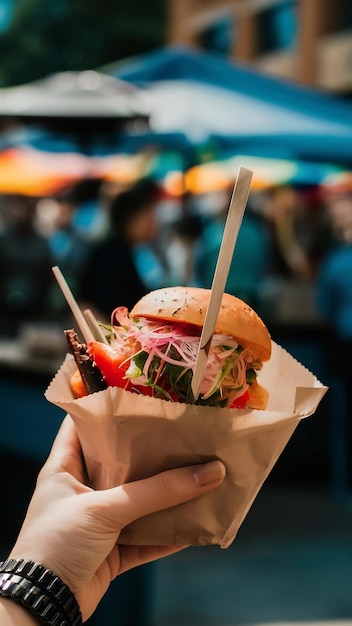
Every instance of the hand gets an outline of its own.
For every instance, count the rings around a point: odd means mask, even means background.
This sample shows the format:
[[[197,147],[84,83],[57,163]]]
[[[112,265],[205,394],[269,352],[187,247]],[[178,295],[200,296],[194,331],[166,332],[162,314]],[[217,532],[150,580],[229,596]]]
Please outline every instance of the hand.
[[[23,525],[10,556],[14,558],[26,558],[40,563],[57,574],[69,587],[76,597],[85,621],[92,614],[114,578],[118,575],[132,568],[175,552],[186,546],[138,546],[116,545],[121,529],[136,519],[154,512],[174,506],[205,494],[221,484],[225,475],[225,468],[220,461],[167,471],[150,478],[102,491],[95,491],[84,484],[87,480],[80,445],[75,427],[71,418],[67,416],[64,420],[47,461],[39,475],[36,487]]]

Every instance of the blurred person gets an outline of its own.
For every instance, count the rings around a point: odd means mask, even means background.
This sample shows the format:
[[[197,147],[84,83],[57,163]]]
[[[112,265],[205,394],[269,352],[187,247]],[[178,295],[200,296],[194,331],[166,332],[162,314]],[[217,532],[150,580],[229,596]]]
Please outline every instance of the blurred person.
[[[300,277],[307,278],[310,273],[308,260],[298,235],[298,216],[301,209],[300,197],[297,191],[291,185],[281,185],[268,190],[266,194],[265,211],[265,215],[271,230],[274,255],[273,259],[272,272],[283,278]]]
[[[169,274],[168,284],[171,285],[191,286],[196,284],[194,272],[194,264],[193,260],[196,243],[202,232],[202,222],[199,216],[188,214],[183,214],[177,222],[173,224],[172,232],[167,243],[166,257]]]
[[[34,225],[36,206],[36,202],[34,198],[18,195],[8,196],[6,209],[7,221],[6,226],[0,234],[0,334],[4,336],[15,336],[23,324],[29,322],[38,323],[48,318],[50,306],[48,292],[53,281],[51,269],[53,260],[47,240],[39,234]]]
[[[352,346],[352,191],[349,193],[337,194],[332,197],[328,198],[328,213],[330,217],[333,236],[333,243],[323,259],[318,270],[316,283],[317,305],[320,311],[329,325],[334,335],[334,343],[338,344],[342,343],[342,349],[345,354],[347,346]]]
[[[106,215],[103,209],[103,192],[104,184],[101,178],[87,177],[75,184],[67,193],[68,199],[75,209],[72,215],[72,225],[76,232],[86,239],[93,240],[100,236],[103,233],[106,226]]]
[[[74,220],[77,209],[77,200],[74,189],[61,194],[56,198],[57,206],[56,218],[52,226],[52,231],[48,238],[49,243],[55,264],[59,266],[63,273],[72,290],[75,291],[77,287],[77,277],[85,260],[88,250],[88,240],[76,226]]]
[[[112,200],[109,211],[109,227],[106,235],[100,240],[92,244],[80,274],[77,295],[83,306],[91,308],[99,320],[109,322],[112,311],[118,306],[125,306],[129,309],[144,295],[150,290],[146,277],[146,270],[150,271],[148,264],[153,263],[154,259],[149,247],[147,257],[144,247],[153,242],[159,231],[156,213],[156,208],[158,200],[158,187],[151,179],[142,179],[132,186],[118,193]]]
[[[308,281],[314,279],[317,267],[328,245],[329,234],[330,230],[327,226],[318,190],[311,186],[301,186],[281,185],[270,189],[263,196],[263,212],[271,232],[273,248],[272,264],[270,270],[272,274],[285,279]]]
[[[197,202],[193,193],[186,192],[180,196],[177,215],[168,223],[167,227],[163,229],[162,246],[161,255],[162,253],[167,279],[168,286],[175,285],[190,286],[196,284],[194,273],[194,249],[197,241],[203,230],[203,222],[204,218],[200,215],[197,209]]]
[[[262,316],[272,323],[283,325],[310,324],[317,321],[319,317],[314,302],[314,280],[319,264],[328,244],[329,231],[321,205],[321,200],[314,186],[302,186],[280,185],[260,192],[257,199],[260,205],[260,213],[265,222],[270,242],[270,252],[266,275],[260,287],[260,303]]]
[[[344,470],[345,475],[340,479],[344,484],[346,489],[350,489],[352,484],[352,459],[351,455],[352,429],[351,423],[352,405],[350,389],[352,385],[352,363],[350,356],[352,349],[352,189],[348,192],[335,192],[326,195],[327,211],[330,218],[333,238],[332,243],[321,263],[317,273],[315,286],[316,306],[326,323],[327,359],[327,367],[328,373],[331,378],[331,389],[334,400],[334,404],[340,408],[336,426],[339,431],[335,436],[340,441],[339,460],[339,467],[345,466]]]
[[[249,199],[239,232],[226,284],[226,291],[242,299],[255,309],[259,310],[259,289],[262,279],[266,276],[271,254],[270,240],[266,226],[260,215],[252,209]],[[232,192],[232,188],[221,192],[221,208],[213,216],[209,216],[202,233],[196,242],[194,259],[195,267],[195,278],[198,286],[210,288],[212,283],[222,239]]]
[[[218,487],[225,477],[225,467],[218,459],[199,465],[170,470],[146,479],[96,492],[89,486],[76,429],[70,416],[66,416],[57,436],[48,459],[41,471],[22,527],[8,559],[0,564],[0,621],[2,626],[34,626],[38,624],[81,624],[92,615],[114,579],[121,574],[141,565],[177,552],[187,546],[138,546],[118,544],[119,534],[125,526],[137,519],[198,497]],[[35,589],[22,604],[23,593],[9,596],[11,588],[16,581],[28,590],[33,585]],[[30,561],[29,566],[23,566],[23,560]],[[34,606],[34,613],[27,607]],[[69,611],[73,619],[66,617]],[[53,613],[58,615],[54,622]]]
[[[6,227],[6,221],[5,217],[7,206],[7,198],[5,194],[0,194],[0,234]]]

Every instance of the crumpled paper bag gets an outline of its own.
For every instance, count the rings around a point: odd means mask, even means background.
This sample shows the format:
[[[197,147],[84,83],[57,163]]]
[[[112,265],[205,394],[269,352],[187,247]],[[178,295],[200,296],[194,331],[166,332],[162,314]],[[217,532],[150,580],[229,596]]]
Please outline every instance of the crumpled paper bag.
[[[142,545],[195,545],[218,544],[224,549],[230,545],[260,489],[301,419],[313,414],[327,389],[315,376],[277,344],[272,341],[272,355],[259,374],[258,381],[270,391],[267,410],[236,410],[189,405],[151,398],[113,387],[77,400],[73,398],[69,385],[69,380],[76,367],[73,357],[69,354],[46,391],[46,398],[72,416],[77,428],[91,484],[95,489],[102,489],[150,476],[167,469],[204,462],[218,457],[225,465],[227,472],[223,484],[212,492],[197,499],[145,517],[132,523],[123,530],[119,538],[119,543]]]

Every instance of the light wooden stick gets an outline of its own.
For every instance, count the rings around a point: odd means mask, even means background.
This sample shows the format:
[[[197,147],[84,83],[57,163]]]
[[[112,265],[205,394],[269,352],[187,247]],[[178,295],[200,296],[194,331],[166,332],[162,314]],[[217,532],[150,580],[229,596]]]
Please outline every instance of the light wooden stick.
[[[92,332],[96,340],[106,344],[110,344],[109,343],[107,339],[97,321],[95,317],[90,309],[85,309],[83,313]]]
[[[95,338],[88,324],[75,299],[67,282],[58,266],[53,266],[52,270],[65,298],[80,329],[84,338],[85,342],[88,344],[95,340]]]
[[[253,172],[243,167],[240,167],[231,200],[226,221],[221,245],[214,274],[209,301],[201,336],[199,349],[195,366],[191,385],[193,394],[195,401],[198,397],[205,369],[212,339],[223,295],[225,288],[234,250],[246,205],[249,193]]]

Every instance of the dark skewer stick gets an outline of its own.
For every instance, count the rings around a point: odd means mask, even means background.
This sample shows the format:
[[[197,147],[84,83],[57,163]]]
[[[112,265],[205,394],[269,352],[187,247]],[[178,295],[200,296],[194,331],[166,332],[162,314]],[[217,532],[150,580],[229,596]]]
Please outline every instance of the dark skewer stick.
[[[76,332],[72,329],[70,330],[65,330],[64,332],[78,368],[87,392],[89,394],[101,391],[107,388],[107,385],[99,369],[87,353],[87,348],[86,344],[81,342]]]

